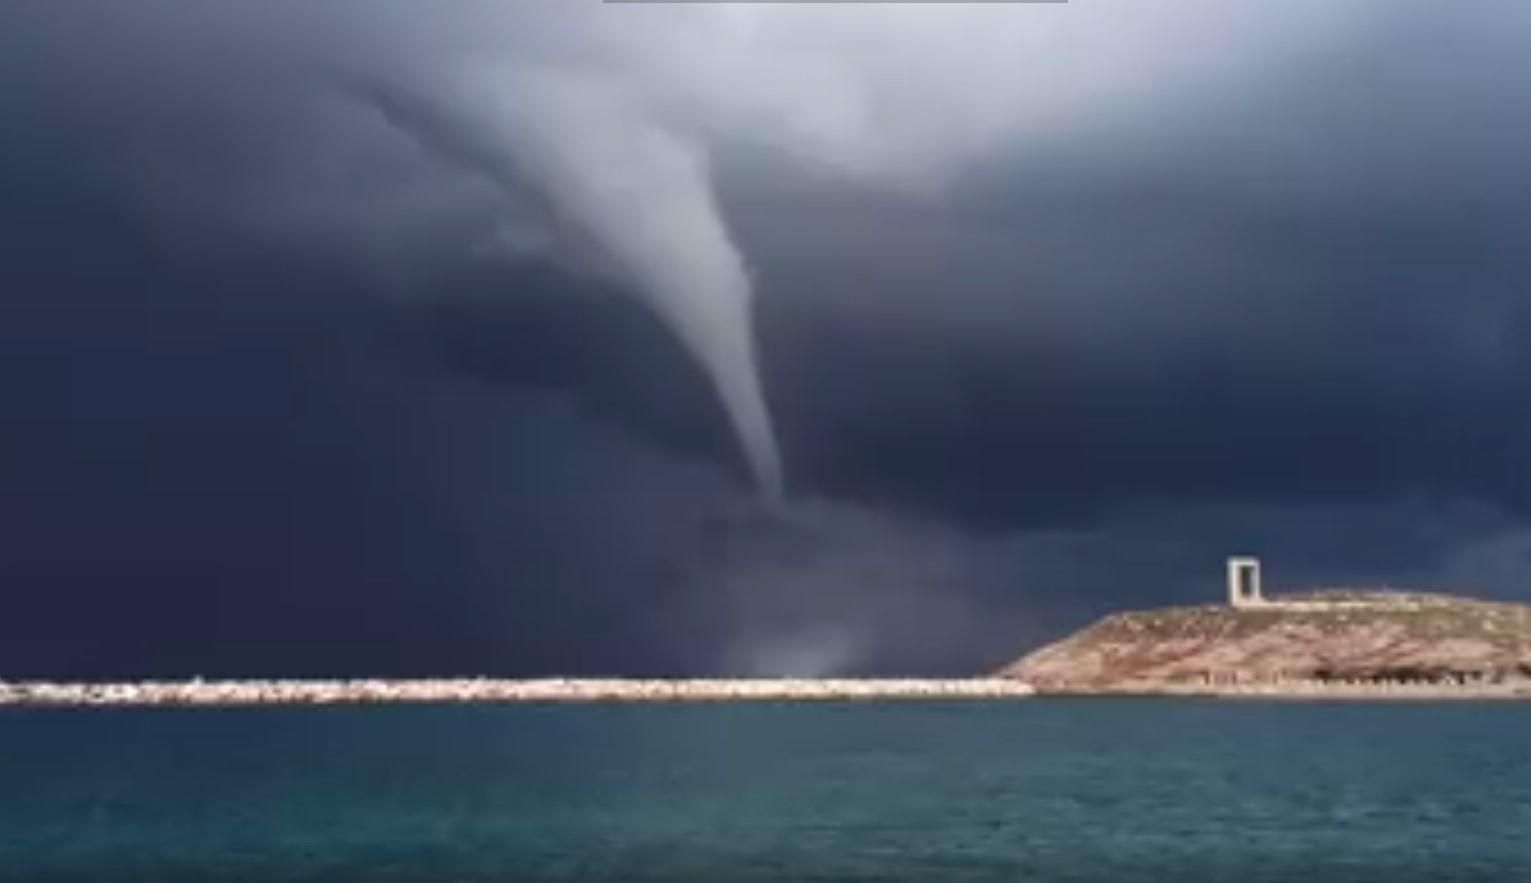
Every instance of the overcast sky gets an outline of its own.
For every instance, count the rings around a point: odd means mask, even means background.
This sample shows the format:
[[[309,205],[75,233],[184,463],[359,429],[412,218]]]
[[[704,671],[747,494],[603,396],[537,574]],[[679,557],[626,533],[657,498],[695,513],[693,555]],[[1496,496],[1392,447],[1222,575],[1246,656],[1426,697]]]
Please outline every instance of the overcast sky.
[[[1435,586],[1531,602],[1531,55],[1531,6],[1387,0],[1237,4],[1196,0],[1015,5],[600,4],[592,2],[6,3],[0,10],[0,541],[7,613],[0,620],[0,675],[966,672],[987,669],[1114,608],[1217,599],[1228,553],[1262,554],[1269,584]]]

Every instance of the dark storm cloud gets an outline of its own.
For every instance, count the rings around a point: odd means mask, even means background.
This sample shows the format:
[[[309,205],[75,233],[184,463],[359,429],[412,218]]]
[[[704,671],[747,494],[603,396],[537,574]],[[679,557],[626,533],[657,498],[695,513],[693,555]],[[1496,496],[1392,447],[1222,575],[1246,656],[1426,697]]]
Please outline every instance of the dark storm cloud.
[[[1246,12],[1203,3],[1050,9],[674,7],[615,12],[470,3],[430,17],[406,5],[253,6],[142,3],[85,16],[61,7],[15,6],[0,15],[0,189],[6,248],[4,519],[17,525],[2,560],[23,591],[0,667],[38,671],[746,671],[970,670],[1124,601],[1195,600],[1217,593],[1219,557],[1238,548],[1266,553],[1273,580],[1445,583],[1526,598],[1531,315],[1523,241],[1531,218],[1529,68],[1515,44],[1527,14],[1508,2],[1459,10],[1428,3],[1294,4]],[[785,514],[759,511],[706,373],[686,352],[638,263],[611,260],[585,214],[549,210],[568,189],[518,190],[528,166],[525,124],[497,152],[498,98],[579,81],[709,159],[723,256],[735,248],[750,267],[760,359],[797,504]],[[474,146],[467,157],[357,88],[373,82],[406,87]],[[689,243],[684,223],[661,241]]]
[[[1531,264],[1522,243],[1531,221],[1531,124],[1502,110],[1531,100],[1531,79],[1495,16],[1438,16],[1413,7],[1377,32],[1274,75],[1252,92],[1222,95],[1162,126],[1113,126],[1097,141],[988,170],[956,203],[898,213],[882,201],[826,207],[823,223],[841,232],[830,242],[767,217],[744,229],[744,243],[777,259],[765,262],[767,320],[785,327],[775,348],[793,393],[783,396],[784,421],[835,441],[793,459],[842,486],[936,497],[984,522],[1055,518],[1062,506],[1092,513],[1120,498],[1183,495],[1280,500],[1377,498],[1414,490],[1479,496],[1523,512],[1529,500],[1523,452],[1531,435],[1523,402],[1531,379],[1531,304],[1524,295]],[[834,349],[835,370],[816,369],[805,353]],[[882,408],[853,394],[876,377]],[[1451,38],[1420,51],[1440,26]]]

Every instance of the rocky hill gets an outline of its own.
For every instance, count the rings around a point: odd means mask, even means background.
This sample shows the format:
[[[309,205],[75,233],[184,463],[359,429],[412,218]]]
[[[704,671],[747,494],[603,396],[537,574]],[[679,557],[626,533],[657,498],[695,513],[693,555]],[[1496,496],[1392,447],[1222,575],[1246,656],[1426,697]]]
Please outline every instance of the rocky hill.
[[[1383,683],[1462,685],[1531,680],[1531,605],[1486,602],[1435,594],[1384,592],[1329,591],[1285,596],[1249,608],[1217,605],[1149,610],[1114,614],[1064,640],[1039,649],[1003,669],[1001,674],[1020,678],[1045,691],[1089,691],[1160,685]]]

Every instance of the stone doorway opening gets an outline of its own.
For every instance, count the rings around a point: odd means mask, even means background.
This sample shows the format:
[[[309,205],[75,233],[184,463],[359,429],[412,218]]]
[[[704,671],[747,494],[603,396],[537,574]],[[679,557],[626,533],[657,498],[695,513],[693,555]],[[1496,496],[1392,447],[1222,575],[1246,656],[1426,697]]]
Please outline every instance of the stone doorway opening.
[[[1261,584],[1260,562],[1257,558],[1249,556],[1236,556],[1228,559],[1228,596],[1229,604],[1234,607],[1256,606],[1263,603]]]

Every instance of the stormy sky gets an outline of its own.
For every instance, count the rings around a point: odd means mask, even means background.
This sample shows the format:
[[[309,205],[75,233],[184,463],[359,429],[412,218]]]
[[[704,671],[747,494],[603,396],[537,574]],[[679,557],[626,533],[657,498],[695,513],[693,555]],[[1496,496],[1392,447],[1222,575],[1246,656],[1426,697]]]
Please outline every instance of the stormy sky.
[[[1511,0],[1460,5],[1414,0],[1232,4],[1202,0],[1029,4],[741,4],[173,2],[10,3],[0,8],[0,406],[0,675],[958,673],[986,669],[1113,608],[1217,598],[1226,554],[1260,553],[1273,586],[1372,585],[1448,588],[1531,602],[1531,60],[1522,49],[1531,9]]]

